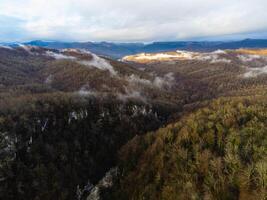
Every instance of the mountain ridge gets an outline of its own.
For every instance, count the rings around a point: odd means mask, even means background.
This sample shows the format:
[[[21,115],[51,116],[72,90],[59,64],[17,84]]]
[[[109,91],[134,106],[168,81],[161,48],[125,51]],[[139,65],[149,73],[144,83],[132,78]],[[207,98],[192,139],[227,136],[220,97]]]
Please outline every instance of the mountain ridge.
[[[70,48],[76,48],[85,49],[97,54],[110,57],[112,58],[119,59],[125,56],[140,53],[151,53],[167,51],[179,50],[202,51],[213,51],[219,49],[228,49],[251,48],[267,48],[267,39],[243,39],[245,40],[231,41],[177,41],[163,42],[165,41],[148,43],[149,44],[136,42],[130,43],[101,42],[72,42],[52,41],[48,41],[36,40],[22,43],[20,44],[29,45],[42,47],[49,48],[61,49]],[[17,46],[21,43],[7,43],[2,45],[11,46]]]

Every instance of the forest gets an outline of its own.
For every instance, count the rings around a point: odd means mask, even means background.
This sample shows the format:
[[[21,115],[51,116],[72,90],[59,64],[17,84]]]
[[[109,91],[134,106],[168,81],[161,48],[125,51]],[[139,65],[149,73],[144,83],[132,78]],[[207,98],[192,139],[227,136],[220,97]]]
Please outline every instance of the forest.
[[[255,98],[250,97],[221,98],[213,101],[208,105],[192,113],[182,117],[177,123],[171,124],[164,128],[159,129],[157,132],[151,132],[143,136],[137,136],[120,150],[120,178],[114,190],[113,195],[114,199],[214,199],[222,200],[227,199],[242,199],[246,200],[261,199],[266,199],[267,191],[267,148],[267,101],[266,96],[259,96]]]
[[[261,54],[255,57],[256,52],[231,50],[222,52],[201,53],[194,59],[171,60],[141,63],[136,61],[115,60],[78,49],[49,49],[31,46],[22,46],[14,48],[0,48],[0,199],[43,200],[58,199],[62,200],[123,199],[156,199],[251,200],[258,199],[263,200],[267,198],[267,78],[265,71],[267,63],[266,56]],[[106,176],[115,171],[110,182]]]

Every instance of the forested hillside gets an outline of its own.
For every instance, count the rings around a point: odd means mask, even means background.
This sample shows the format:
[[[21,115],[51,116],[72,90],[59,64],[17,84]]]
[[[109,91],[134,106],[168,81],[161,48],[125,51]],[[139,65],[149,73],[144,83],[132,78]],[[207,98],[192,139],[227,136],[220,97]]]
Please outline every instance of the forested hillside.
[[[175,122],[155,132],[150,132],[143,136],[137,136],[121,149],[119,155],[119,175],[116,183],[112,190],[106,191],[103,195],[110,194],[106,199],[218,199],[222,200],[229,199],[249,200],[260,199],[265,200],[267,196],[266,178],[267,170],[267,97],[266,60],[264,50],[240,50],[212,53],[171,52],[162,54],[142,54],[124,58],[131,62],[145,63],[147,70],[157,71],[159,73],[167,73],[171,72],[179,74],[184,80],[179,82],[189,86],[196,92],[187,99],[190,103],[184,106],[183,112]]]
[[[266,194],[266,126],[267,60],[264,50],[233,50],[209,52],[187,52],[181,51],[156,54],[142,54],[126,57],[121,61],[99,56],[83,49],[52,49],[21,45],[17,47],[0,47],[0,199],[67,199],[178,199],[264,199]]]
[[[65,50],[61,52],[55,50],[24,46],[14,49],[7,49],[1,48],[1,87],[0,114],[1,152],[0,179],[1,183],[0,192],[1,199],[77,199],[77,191],[83,191],[79,198],[84,198],[91,188],[111,167],[116,165],[117,155],[119,148],[134,136],[157,128],[166,123],[170,115],[181,108],[176,104],[149,99],[151,94],[162,89],[153,85],[154,76],[143,73],[129,65],[115,61],[107,60],[90,53],[78,50]],[[149,95],[141,97],[142,90],[150,90]],[[165,95],[170,95],[168,89]]]
[[[113,199],[209,199],[238,199],[242,200],[267,199],[267,134],[267,104],[266,91],[262,91],[265,95],[259,95],[255,97],[245,97],[223,98],[212,101],[209,105],[183,117],[176,123],[168,125],[166,128],[162,128],[155,132],[148,133],[144,136],[137,136],[120,150],[120,179],[115,189]]]

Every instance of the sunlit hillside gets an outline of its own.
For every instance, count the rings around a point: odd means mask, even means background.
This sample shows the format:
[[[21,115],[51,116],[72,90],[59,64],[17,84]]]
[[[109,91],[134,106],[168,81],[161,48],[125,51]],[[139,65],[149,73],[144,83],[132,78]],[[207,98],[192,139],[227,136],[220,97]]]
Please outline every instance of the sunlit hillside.
[[[248,54],[258,55],[267,56],[267,49],[238,49],[240,50],[236,50],[236,51],[241,53]]]
[[[175,123],[160,129],[156,132],[149,133],[144,136],[137,136],[120,150],[120,180],[114,189],[113,199],[164,199],[168,200],[183,199],[206,199],[211,200],[215,199],[264,200],[267,196],[267,188],[266,184],[267,178],[267,137],[266,133],[267,121],[267,101],[266,96],[259,95],[255,97],[224,98],[213,101],[203,108],[184,116]]]

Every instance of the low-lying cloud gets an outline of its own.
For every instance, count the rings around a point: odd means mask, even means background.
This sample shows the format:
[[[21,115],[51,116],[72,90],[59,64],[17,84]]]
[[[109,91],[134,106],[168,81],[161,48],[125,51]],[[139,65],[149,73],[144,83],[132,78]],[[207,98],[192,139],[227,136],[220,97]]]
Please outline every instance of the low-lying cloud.
[[[131,84],[129,85],[146,85],[152,87],[156,87],[161,89],[161,88],[165,87],[165,86],[170,88],[173,84],[175,79],[173,73],[168,73],[163,76],[164,77],[157,76],[151,77],[151,80],[147,79],[140,78],[139,76],[132,74],[131,76],[127,77],[126,76],[126,80]]]
[[[84,65],[91,66],[95,67],[102,70],[108,70],[112,75],[116,75],[117,73],[114,69],[112,65],[106,60],[92,53],[91,52],[92,58],[91,60],[83,60],[79,61],[79,63]]]
[[[261,58],[263,58],[259,55],[255,55],[246,54],[242,55],[238,55],[239,60],[245,63],[247,62],[251,62]]]
[[[76,60],[76,58],[72,56],[68,56],[61,53],[56,53],[51,51],[47,51],[46,54],[46,55],[54,58],[58,60],[64,59],[69,60]]]
[[[249,78],[256,77],[263,74],[267,74],[267,66],[260,68],[248,68],[246,69],[247,71],[244,75],[245,78]]]
[[[93,67],[97,68],[101,70],[106,70],[110,72],[112,76],[117,74],[113,67],[107,60],[100,57],[92,53],[85,50],[67,49],[65,49],[60,52],[61,53],[50,51],[46,51],[46,55],[54,58],[58,60],[73,60],[82,65],[88,66],[89,67]],[[81,59],[77,57],[64,54],[64,53],[68,53],[66,52],[74,52],[80,54],[87,54],[91,56],[93,57],[89,59]]]
[[[0,48],[8,49],[13,50],[13,48],[9,46],[4,45],[0,45]]]

